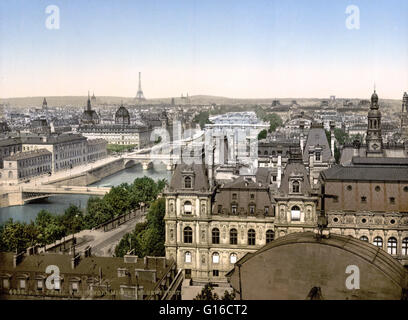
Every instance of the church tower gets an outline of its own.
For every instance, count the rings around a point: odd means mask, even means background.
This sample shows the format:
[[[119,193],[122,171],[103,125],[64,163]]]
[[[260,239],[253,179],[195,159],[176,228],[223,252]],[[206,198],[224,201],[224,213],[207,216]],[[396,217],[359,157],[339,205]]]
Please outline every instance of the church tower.
[[[382,146],[381,121],[381,112],[379,111],[378,96],[375,90],[371,98],[371,104],[370,109],[368,113],[368,125],[366,141],[367,145],[367,157],[383,157]]]

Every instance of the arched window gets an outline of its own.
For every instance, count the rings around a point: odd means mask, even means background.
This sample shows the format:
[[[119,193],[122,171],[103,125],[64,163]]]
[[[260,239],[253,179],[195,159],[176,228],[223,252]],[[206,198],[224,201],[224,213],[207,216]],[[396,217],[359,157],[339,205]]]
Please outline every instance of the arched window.
[[[408,238],[404,238],[402,241],[402,255],[408,255]]]
[[[237,255],[234,253],[233,252],[230,256],[230,262],[231,264],[235,264],[237,260]]]
[[[264,155],[268,155],[268,151],[266,149],[264,152]]]
[[[255,230],[251,229],[248,232],[248,245],[255,245],[256,243],[256,234]]]
[[[191,253],[190,252],[186,252],[185,255],[185,263],[191,263]]]
[[[220,233],[218,228],[214,228],[213,230],[212,228],[212,243],[215,244],[219,244],[220,242]]]
[[[266,243],[269,243],[273,241],[274,239],[274,231],[272,230],[267,230],[266,233]]]
[[[231,245],[235,245],[237,244],[238,234],[237,230],[235,229],[231,229],[230,232],[230,243]]]
[[[220,257],[218,252],[214,252],[212,255],[212,262],[218,264],[220,260]]]
[[[190,227],[185,227],[184,230],[183,235],[184,233],[184,243],[192,243],[192,228]]]
[[[387,248],[387,252],[392,255],[396,255],[397,253],[397,242],[396,238],[392,237],[388,239]]]
[[[293,206],[291,210],[291,221],[300,221],[300,208],[297,206]]]
[[[362,241],[368,242],[368,237],[366,236],[361,236],[360,239]]]
[[[189,189],[193,188],[192,187],[192,181],[191,177],[187,176],[189,177],[185,177],[184,180],[184,188]]]
[[[184,214],[191,214],[192,212],[192,203],[190,201],[186,201],[185,203],[184,201]]]
[[[374,245],[378,247],[383,248],[383,241],[381,237],[378,236],[374,238],[373,243]]]
[[[298,181],[294,181],[292,184],[292,192],[295,193],[299,193],[300,191],[300,183]]]

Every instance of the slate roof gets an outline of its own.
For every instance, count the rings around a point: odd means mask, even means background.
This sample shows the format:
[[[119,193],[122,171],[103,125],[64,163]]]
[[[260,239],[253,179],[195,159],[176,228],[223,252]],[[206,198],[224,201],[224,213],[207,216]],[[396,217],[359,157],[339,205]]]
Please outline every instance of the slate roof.
[[[353,157],[352,160],[352,164],[355,165],[381,165],[388,166],[392,165],[393,166],[407,166],[407,171],[408,169],[408,158],[399,158],[383,157],[377,158],[357,157]]]
[[[308,154],[310,146],[318,146],[322,147],[322,154],[321,156],[322,162],[326,162],[330,161],[331,157],[331,152],[330,148],[326,135],[325,130],[322,128],[311,128],[308,133],[308,135],[303,154],[303,161],[308,163],[309,159],[309,154]]]
[[[39,150],[34,150],[25,152],[21,152],[7,157],[2,160],[6,161],[14,161],[27,159],[36,157],[48,155],[52,155],[52,153],[46,149],[37,149]]]
[[[288,163],[284,170],[281,180],[281,184],[279,190],[287,194],[289,193],[289,180],[292,174],[300,175],[303,177],[303,181],[301,186],[301,190],[300,190],[302,194],[306,194],[311,193],[312,189],[309,182],[308,173],[303,163],[299,162],[292,162]]]
[[[205,167],[205,165],[201,164],[194,164],[190,165],[182,163],[177,165],[173,174],[170,182],[169,191],[184,190],[183,177],[183,172],[192,172],[194,176],[194,184],[192,190],[199,191],[209,191],[209,183],[207,173]]]
[[[408,168],[400,166],[390,166],[388,167],[371,165],[369,166],[342,166],[338,165],[331,168],[322,172],[321,173],[321,177],[325,180],[330,180],[357,181],[355,180],[364,181],[401,181],[408,182]]]

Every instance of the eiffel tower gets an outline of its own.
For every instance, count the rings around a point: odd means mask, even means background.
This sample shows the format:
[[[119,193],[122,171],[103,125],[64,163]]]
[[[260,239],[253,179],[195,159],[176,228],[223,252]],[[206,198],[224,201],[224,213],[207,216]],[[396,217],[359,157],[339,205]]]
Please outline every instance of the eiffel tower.
[[[138,101],[142,101],[146,100],[143,93],[141,86],[141,72],[139,72],[139,85],[137,93],[136,98]]]

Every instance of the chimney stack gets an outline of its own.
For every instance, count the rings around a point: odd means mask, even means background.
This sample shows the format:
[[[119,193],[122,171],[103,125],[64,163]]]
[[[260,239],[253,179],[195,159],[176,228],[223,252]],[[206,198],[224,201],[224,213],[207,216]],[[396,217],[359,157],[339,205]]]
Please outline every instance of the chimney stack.
[[[278,165],[277,178],[277,182],[278,188],[280,187],[281,183],[282,167],[282,162],[281,155],[278,156],[278,160],[277,167]]]

